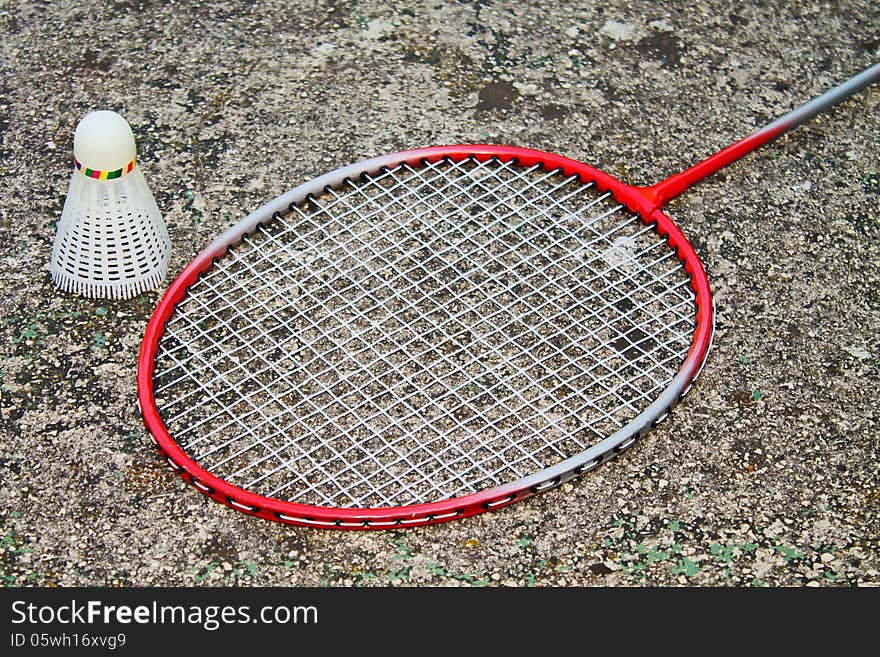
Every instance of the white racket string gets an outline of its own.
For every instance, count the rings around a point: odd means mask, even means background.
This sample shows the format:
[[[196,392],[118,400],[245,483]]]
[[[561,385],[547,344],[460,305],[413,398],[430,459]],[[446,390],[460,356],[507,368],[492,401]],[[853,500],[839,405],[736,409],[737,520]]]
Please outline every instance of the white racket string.
[[[321,506],[388,507],[456,497],[523,478],[583,451],[625,425],[666,389],[688,355],[695,326],[695,301],[687,272],[661,236],[605,193],[557,172],[492,159],[482,163],[472,158],[417,166],[401,165],[345,183],[268,220],[203,274],[177,306],[160,341],[154,376],[156,404],[166,426],[191,458],[229,483],[265,496]]]

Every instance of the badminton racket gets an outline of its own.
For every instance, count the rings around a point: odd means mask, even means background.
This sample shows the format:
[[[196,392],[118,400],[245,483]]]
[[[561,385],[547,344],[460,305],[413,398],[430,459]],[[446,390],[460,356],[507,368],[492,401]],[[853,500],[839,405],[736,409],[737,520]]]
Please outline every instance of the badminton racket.
[[[714,307],[705,269],[690,243],[662,209],[666,203],[702,179],[880,78],[880,63],[711,157],[650,187],[633,187],[576,160],[531,149],[483,144],[433,147],[376,157],[317,177],[259,208],[204,249],[169,286],[147,326],[139,357],[138,394],[145,425],[165,459],[186,481],[214,499],[255,517],[306,526],[367,529],[425,525],[498,509],[560,485],[618,455],[656,425],[689,390],[706,361],[713,333]]]

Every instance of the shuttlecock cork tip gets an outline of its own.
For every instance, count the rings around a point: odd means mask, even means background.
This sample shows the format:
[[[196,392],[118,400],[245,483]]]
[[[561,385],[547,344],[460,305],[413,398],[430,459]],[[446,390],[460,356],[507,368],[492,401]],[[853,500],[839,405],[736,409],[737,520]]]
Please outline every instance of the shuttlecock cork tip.
[[[136,157],[136,146],[134,136],[129,124],[122,116],[115,112],[107,110],[99,110],[90,113],[81,119],[75,131],[73,149],[77,168],[87,176],[95,178],[105,178],[116,171],[120,175],[128,172],[133,168]]]

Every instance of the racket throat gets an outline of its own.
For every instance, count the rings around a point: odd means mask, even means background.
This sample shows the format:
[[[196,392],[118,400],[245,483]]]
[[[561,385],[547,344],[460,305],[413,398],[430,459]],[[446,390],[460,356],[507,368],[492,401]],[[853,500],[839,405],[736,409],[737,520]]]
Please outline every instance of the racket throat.
[[[699,162],[682,172],[673,175],[651,186],[638,188],[641,193],[658,209],[664,207],[668,201],[678,196],[696,184],[725,167],[747,155],[775,138],[785,131],[786,126],[773,124],[729,146]]]

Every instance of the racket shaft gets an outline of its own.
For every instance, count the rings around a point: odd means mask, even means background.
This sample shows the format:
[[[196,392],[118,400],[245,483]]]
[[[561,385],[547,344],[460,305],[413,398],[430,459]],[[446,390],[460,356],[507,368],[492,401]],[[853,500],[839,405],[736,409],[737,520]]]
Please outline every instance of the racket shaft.
[[[820,96],[790,112],[782,117],[684,171],[674,175],[645,190],[650,199],[660,207],[700,181],[755,150],[784,133],[805,122],[871,84],[880,80],[880,62]]]

